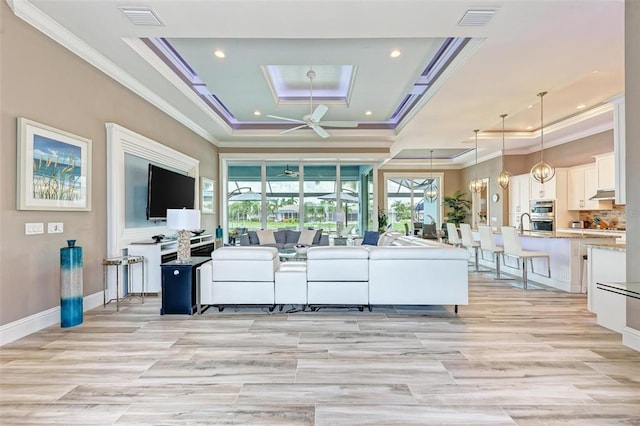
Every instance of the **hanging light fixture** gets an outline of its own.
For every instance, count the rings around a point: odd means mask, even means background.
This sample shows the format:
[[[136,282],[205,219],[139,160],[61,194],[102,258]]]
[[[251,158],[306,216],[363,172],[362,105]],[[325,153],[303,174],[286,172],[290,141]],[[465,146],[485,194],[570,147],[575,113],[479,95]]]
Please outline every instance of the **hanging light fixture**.
[[[502,170],[498,177],[497,181],[499,186],[504,189],[508,188],[508,187],[512,174],[504,169],[505,137],[505,128],[504,121],[507,114],[503,114],[499,116],[502,118],[502,143],[501,160]]]
[[[432,203],[435,202],[438,197],[438,189],[436,185],[432,175],[433,165],[433,149],[430,152],[430,183],[425,187],[424,196],[428,202]]]
[[[474,193],[479,193],[485,188],[485,183],[481,180],[477,178],[477,163],[478,141],[477,141],[479,129],[474,130],[475,134],[475,161],[474,172],[475,178],[470,181],[469,186],[470,191]]]
[[[555,175],[555,168],[549,164],[544,162],[543,157],[543,112],[543,98],[548,92],[541,92],[536,95],[539,96],[541,100],[541,124],[540,131],[541,135],[540,140],[541,144],[540,157],[540,162],[533,166],[530,172],[531,177],[538,182],[542,184],[552,179]]]

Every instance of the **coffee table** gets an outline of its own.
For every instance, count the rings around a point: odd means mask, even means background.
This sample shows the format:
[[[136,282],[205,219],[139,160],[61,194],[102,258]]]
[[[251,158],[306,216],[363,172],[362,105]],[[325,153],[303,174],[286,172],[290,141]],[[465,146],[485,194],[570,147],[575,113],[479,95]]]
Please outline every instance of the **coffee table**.
[[[284,248],[278,250],[280,261],[306,261],[307,257],[306,253],[299,253],[293,248]]]

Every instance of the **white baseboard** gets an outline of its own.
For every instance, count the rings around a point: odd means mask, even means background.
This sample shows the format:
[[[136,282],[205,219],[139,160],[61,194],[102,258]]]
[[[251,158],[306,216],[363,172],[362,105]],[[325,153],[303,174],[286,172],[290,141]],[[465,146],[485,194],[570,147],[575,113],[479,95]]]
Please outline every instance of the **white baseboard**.
[[[623,344],[628,347],[640,352],[640,331],[627,326],[623,329],[622,333],[623,339]]]
[[[0,346],[4,345],[43,329],[60,323],[60,305],[56,307],[40,312],[4,325],[0,327]],[[100,291],[83,298],[83,311],[85,312],[103,304],[103,292]]]

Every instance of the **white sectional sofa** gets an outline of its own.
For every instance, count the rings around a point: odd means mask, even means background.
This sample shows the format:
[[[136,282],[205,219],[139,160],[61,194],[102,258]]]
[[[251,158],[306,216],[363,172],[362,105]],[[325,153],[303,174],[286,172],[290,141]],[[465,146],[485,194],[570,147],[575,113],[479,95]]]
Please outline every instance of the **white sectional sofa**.
[[[377,305],[454,305],[456,313],[459,305],[468,305],[468,251],[433,241],[393,233],[383,235],[379,242],[383,246],[323,246],[308,248],[306,262],[280,262],[276,248],[264,247],[225,247],[212,252],[212,261],[200,267],[199,305],[215,305],[221,309],[226,305],[268,305],[271,310],[277,305],[292,304],[316,307],[328,305],[357,306],[361,308]]]
[[[325,247],[311,247],[307,252],[307,305],[352,305],[365,306],[369,304],[368,296],[369,276],[369,250],[364,246],[329,246]]]
[[[275,306],[275,273],[281,267],[277,249],[273,247],[225,247],[213,251],[211,255],[212,261],[206,263],[199,268],[199,288],[196,292],[198,300],[198,311],[201,312],[201,305],[217,305],[221,311],[225,305],[266,305]]]

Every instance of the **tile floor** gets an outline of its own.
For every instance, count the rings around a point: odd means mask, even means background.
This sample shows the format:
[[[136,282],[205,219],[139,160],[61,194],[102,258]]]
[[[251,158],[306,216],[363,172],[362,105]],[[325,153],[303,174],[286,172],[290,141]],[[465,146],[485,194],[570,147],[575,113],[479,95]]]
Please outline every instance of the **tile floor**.
[[[595,317],[586,310],[586,296],[544,289],[523,291],[509,284],[471,273],[470,306],[461,306],[457,317],[450,306],[414,308],[375,307],[372,312],[343,309],[322,309],[317,312],[270,313],[261,308],[209,309],[203,316],[159,315],[160,299],[149,297],[144,305],[130,304],[117,313],[114,306],[87,311],[83,325],[67,329],[51,327],[0,348],[0,425],[63,425],[254,424],[330,425],[341,424],[455,424],[524,425],[563,424],[583,425],[640,424],[640,353],[621,345],[621,336],[595,324]]]

